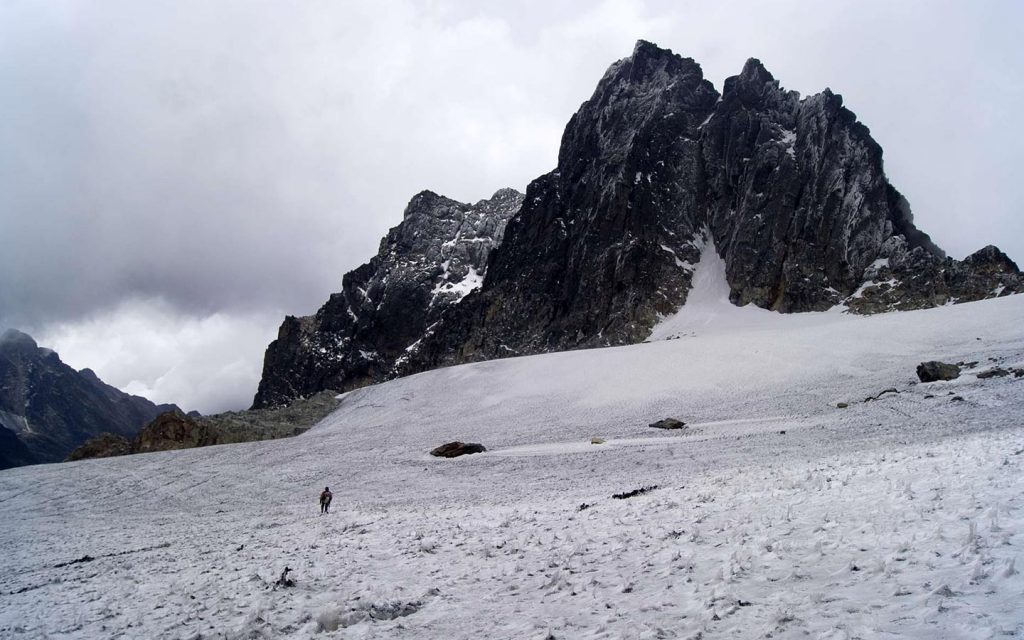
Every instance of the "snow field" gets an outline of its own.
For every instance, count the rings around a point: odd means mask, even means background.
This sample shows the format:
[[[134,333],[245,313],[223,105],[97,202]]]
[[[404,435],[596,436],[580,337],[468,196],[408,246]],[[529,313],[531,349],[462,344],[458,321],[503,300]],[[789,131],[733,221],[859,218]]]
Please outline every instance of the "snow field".
[[[488,362],[434,371],[347,393],[337,411],[299,438],[0,471],[0,539],[5,571],[0,572],[0,636],[14,638],[840,638],[992,638],[1024,634],[1024,583],[1019,568],[1024,528],[1024,377],[976,378],[990,366],[1024,367],[1024,296],[868,318],[831,313],[783,316],[722,305],[713,258],[699,264],[690,304],[660,327],[662,340],[640,345]],[[919,385],[913,368],[925,359],[973,362],[955,381]],[[452,460],[433,459],[425,452],[454,439],[485,443],[489,452]],[[333,514],[319,517],[316,499],[325,484],[334,492]],[[674,433],[646,426],[667,416],[686,420],[688,428]],[[286,565],[296,586],[273,586]],[[653,486],[657,488],[621,501],[611,495]]]

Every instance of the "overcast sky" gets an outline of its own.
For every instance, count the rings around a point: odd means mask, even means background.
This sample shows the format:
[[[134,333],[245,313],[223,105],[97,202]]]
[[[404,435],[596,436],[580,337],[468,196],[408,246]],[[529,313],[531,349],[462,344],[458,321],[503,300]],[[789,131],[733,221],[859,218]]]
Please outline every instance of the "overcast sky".
[[[883,145],[888,177],[910,200],[918,225],[955,258],[992,243],[1024,263],[1024,179],[1020,178],[1024,122],[1017,112],[1024,99],[1024,3],[861,0],[846,2],[535,1],[508,3],[468,1],[278,2],[4,0],[0,5],[0,327],[20,327],[76,368],[90,367],[111,384],[153,399],[207,412],[248,407],[258,382],[263,352],[285,314],[309,315],[340,287],[341,274],[369,259],[412,195],[427,188],[463,201],[476,201],[507,185],[523,190],[530,180],[554,167],[562,128],[611,63],[629,54],[641,37],[697,60],[717,88],[750,57],[759,57],[785,87],[810,95],[830,86]]]

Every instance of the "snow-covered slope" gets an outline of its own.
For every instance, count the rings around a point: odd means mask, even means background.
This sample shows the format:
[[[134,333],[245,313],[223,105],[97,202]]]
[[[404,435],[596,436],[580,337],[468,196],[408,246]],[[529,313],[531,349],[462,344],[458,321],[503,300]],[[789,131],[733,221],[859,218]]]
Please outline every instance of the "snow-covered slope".
[[[749,304],[738,308],[729,301],[730,290],[726,277],[726,263],[718,253],[713,241],[707,239],[709,234],[705,232],[698,268],[694,271],[691,288],[687,296],[686,302],[677,312],[658,323],[652,331],[649,340],[673,339],[712,332],[734,334],[741,330],[758,330],[774,327],[792,330],[803,324],[819,324],[821,313],[808,313],[796,315],[785,315]],[[835,314],[842,309],[836,307]]]
[[[707,638],[730,637],[894,638],[989,637],[1024,633],[1020,556],[1024,538],[1024,377],[977,378],[986,369],[1024,367],[1024,295],[908,313],[864,317],[830,313],[780,316],[720,303],[717,256],[705,251],[685,314],[664,320],[652,343],[536,356],[441,369],[347,393],[338,410],[311,431],[292,439],[18,469],[0,473],[0,538],[5,570],[0,573],[0,637],[226,638]],[[914,367],[927,359],[973,362],[956,381],[918,384]],[[485,443],[488,453],[451,460],[432,459],[428,449],[454,439]],[[335,493],[334,513],[319,517],[315,500],[325,484]],[[646,426],[665,416],[683,419],[689,428],[673,433]],[[297,584],[287,589],[272,586],[286,565]],[[624,500],[611,496],[650,486],[658,487]]]

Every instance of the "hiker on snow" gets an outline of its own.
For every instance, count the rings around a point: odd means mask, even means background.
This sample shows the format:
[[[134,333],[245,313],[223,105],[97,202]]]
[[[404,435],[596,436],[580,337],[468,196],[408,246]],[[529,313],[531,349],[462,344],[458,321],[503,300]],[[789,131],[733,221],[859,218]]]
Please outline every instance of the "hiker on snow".
[[[320,499],[321,513],[329,513],[329,508],[333,495],[330,491],[328,486],[323,491],[320,495]]]

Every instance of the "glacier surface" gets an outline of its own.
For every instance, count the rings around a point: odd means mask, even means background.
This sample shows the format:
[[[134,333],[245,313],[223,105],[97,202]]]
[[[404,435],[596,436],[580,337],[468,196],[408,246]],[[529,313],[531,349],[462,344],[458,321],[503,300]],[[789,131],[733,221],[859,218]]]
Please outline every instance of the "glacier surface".
[[[784,315],[730,305],[723,296],[722,266],[711,248],[698,264],[690,304],[660,325],[650,343],[485,362],[436,370],[347,393],[337,411],[301,437],[0,471],[0,538],[5,570],[0,573],[0,636],[7,638],[748,638],[983,638],[1024,633],[1020,556],[1024,539],[1024,377],[977,378],[989,368],[1024,368],[1024,296],[869,317],[830,313]],[[960,379],[918,384],[914,367],[931,359],[966,363]],[[451,460],[432,459],[426,451],[451,439],[484,443],[488,452]],[[319,516],[316,496],[328,484],[335,495],[332,514]],[[665,432],[647,425],[666,416],[684,420],[686,429]],[[274,586],[287,565],[294,587]],[[646,487],[651,489],[624,500],[611,497]]]

